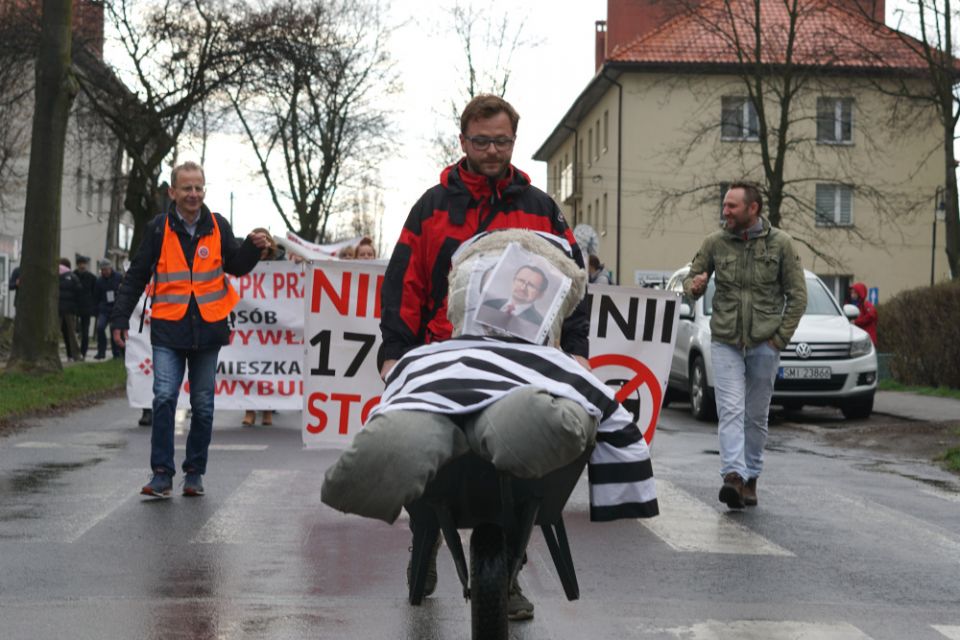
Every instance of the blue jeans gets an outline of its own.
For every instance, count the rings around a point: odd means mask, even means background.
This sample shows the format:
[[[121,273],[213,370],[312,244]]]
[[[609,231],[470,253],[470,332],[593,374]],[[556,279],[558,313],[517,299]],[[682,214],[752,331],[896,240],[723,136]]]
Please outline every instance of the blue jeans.
[[[750,348],[740,348],[730,345],[714,342],[711,346],[712,365],[719,422],[718,429],[722,476],[736,471],[745,481],[760,476],[763,465],[763,454],[768,432],[768,413],[780,356],[779,350],[765,342]]]
[[[215,374],[220,346],[199,350],[181,350],[153,345],[153,362],[154,366],[152,446],[150,465],[155,472],[160,468],[171,475],[175,475],[174,450],[174,430],[175,414],[179,392],[185,369],[188,368],[191,411],[191,422],[186,447],[186,456],[182,466],[184,473],[205,473],[209,445],[211,440],[214,408]]]

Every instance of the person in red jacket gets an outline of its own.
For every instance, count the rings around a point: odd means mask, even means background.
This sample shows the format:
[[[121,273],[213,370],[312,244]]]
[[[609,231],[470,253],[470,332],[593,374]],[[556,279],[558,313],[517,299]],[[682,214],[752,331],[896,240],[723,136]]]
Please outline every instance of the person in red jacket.
[[[859,308],[860,313],[853,321],[855,325],[861,328],[869,334],[872,341],[876,346],[877,336],[877,314],[875,306],[867,299],[867,288],[864,283],[858,282],[852,285],[849,290],[849,295],[850,303],[855,305]]]
[[[382,288],[381,332],[383,340],[378,356],[381,377],[385,379],[399,358],[417,346],[450,338],[453,328],[447,317],[448,275],[451,269],[451,258],[461,243],[480,232],[509,228],[520,228],[551,233],[565,239],[570,244],[575,261],[584,269],[582,253],[558,206],[547,194],[533,186],[528,176],[510,163],[520,117],[510,104],[498,96],[482,94],[470,101],[461,114],[459,142],[465,157],[442,171],[439,184],[428,190],[412,208],[388,264]],[[589,319],[586,304],[583,300],[573,314],[563,322],[560,346],[587,368]],[[533,606],[514,583],[511,587],[507,614],[513,620],[533,618]],[[435,554],[427,576],[426,596],[434,590],[436,583]]]

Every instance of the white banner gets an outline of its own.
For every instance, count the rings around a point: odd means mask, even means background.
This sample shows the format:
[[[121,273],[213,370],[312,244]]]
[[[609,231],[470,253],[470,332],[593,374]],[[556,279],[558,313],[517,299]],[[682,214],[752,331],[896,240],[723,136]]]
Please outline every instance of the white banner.
[[[303,442],[307,447],[344,447],[348,445],[380,398],[383,388],[376,365],[376,355],[380,345],[380,289],[385,266],[367,262],[343,261],[315,263],[310,267],[305,308],[306,360],[304,366]],[[616,390],[617,398],[632,412],[648,443],[652,440],[666,387],[679,315],[679,296],[674,292],[604,285],[590,287],[591,365],[598,378]]]
[[[284,261],[261,262],[249,275],[230,279],[241,298],[231,315],[231,343],[220,350],[217,372],[215,405],[219,409],[297,410],[303,407],[303,319],[303,304],[305,269],[300,265]],[[153,373],[149,307],[142,332],[138,332],[144,299],[142,296],[130,320],[129,340],[126,347],[127,393],[130,406],[144,408],[152,407]],[[189,408],[189,394],[185,376],[178,404],[182,408]]]

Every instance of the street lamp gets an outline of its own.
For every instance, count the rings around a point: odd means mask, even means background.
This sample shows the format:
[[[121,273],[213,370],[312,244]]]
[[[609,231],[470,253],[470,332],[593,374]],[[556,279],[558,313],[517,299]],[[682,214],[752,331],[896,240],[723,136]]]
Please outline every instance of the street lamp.
[[[944,220],[946,212],[945,193],[943,186],[937,186],[935,194],[935,213],[932,226],[931,270],[930,277],[930,286],[934,286],[935,266],[936,232],[938,220]]]

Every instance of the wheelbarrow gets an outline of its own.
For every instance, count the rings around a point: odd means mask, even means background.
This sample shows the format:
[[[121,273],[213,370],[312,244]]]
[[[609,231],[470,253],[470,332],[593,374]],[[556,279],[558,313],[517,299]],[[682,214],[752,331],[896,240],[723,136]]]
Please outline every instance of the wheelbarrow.
[[[579,588],[562,516],[562,511],[590,456],[592,446],[572,462],[538,479],[522,479],[496,470],[493,464],[470,452],[441,468],[420,498],[406,506],[411,518],[413,537],[409,599],[411,605],[420,605],[423,599],[430,555],[441,532],[454,560],[465,598],[471,600],[472,640],[507,640],[509,623],[507,616],[508,590],[521,568],[533,528],[539,525],[549,549],[566,596],[571,601],[579,598]],[[468,569],[458,529],[472,529],[470,540],[470,564]]]

